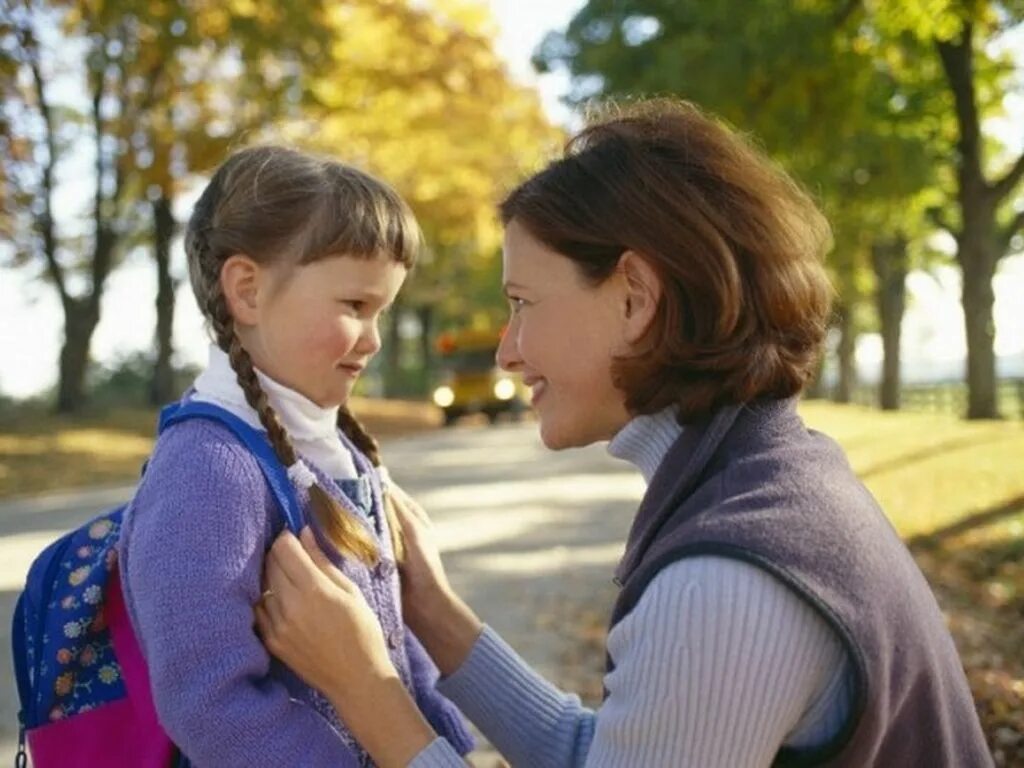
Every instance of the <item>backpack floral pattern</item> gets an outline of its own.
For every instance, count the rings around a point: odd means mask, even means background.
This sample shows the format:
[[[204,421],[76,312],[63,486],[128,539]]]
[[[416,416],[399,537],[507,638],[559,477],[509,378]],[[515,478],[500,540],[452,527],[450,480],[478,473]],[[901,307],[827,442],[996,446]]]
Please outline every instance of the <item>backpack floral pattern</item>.
[[[117,543],[120,530],[122,509],[118,509],[93,521],[62,543],[63,549],[54,560],[56,569],[50,596],[43,595],[47,624],[41,637],[39,660],[36,664],[36,649],[28,648],[30,666],[38,676],[35,705],[38,721],[56,721],[123,697],[125,693],[121,670],[114,656],[112,641],[103,610],[105,590],[111,572],[117,565]]]

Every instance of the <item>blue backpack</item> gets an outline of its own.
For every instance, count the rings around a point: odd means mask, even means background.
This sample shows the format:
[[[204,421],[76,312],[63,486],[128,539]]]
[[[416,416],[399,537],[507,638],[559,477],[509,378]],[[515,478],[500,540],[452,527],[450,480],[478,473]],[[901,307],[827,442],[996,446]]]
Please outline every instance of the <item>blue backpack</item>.
[[[33,562],[15,608],[12,630],[13,659],[19,699],[19,745],[15,765],[20,768],[27,765],[26,741],[35,768],[119,768],[165,768],[188,765],[159,724],[151,692],[147,669],[124,606],[117,563],[117,547],[125,505],[103,514],[52,543]],[[227,426],[256,458],[292,532],[299,534],[303,518],[291,481],[264,434],[222,408],[205,402],[188,401],[167,406],[160,414],[158,433],[185,419],[208,418]]]

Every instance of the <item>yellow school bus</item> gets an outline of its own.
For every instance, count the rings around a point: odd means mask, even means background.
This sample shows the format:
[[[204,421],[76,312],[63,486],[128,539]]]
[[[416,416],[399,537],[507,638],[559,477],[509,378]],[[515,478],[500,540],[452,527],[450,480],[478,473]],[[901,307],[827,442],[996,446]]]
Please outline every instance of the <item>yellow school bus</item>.
[[[432,395],[433,402],[443,411],[445,425],[450,426],[463,416],[475,413],[483,413],[491,424],[496,423],[501,414],[508,413],[513,420],[518,420],[525,409],[529,395],[519,376],[501,370],[497,365],[495,358],[502,331],[488,330],[464,330],[445,333],[437,338],[436,347],[439,356],[440,380]]]

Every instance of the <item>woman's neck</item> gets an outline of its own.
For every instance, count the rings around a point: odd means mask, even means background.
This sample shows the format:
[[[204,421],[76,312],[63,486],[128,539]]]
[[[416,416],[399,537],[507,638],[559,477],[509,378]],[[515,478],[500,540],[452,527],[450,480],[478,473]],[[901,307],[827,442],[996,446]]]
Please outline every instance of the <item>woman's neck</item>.
[[[682,433],[683,427],[678,423],[676,406],[670,406],[654,414],[637,416],[630,420],[614,437],[608,445],[608,453],[614,457],[630,462],[640,470],[648,485],[669,449]]]

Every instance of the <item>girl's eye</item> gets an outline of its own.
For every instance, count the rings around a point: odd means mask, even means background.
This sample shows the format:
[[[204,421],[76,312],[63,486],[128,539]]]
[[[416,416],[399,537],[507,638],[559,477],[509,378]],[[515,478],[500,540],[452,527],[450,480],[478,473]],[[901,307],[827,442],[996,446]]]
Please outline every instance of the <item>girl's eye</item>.
[[[361,312],[364,308],[366,303],[360,300],[341,300],[341,304],[348,308],[357,313]]]
[[[523,299],[509,295],[508,299],[511,311],[513,314],[517,314],[526,304],[527,302]]]

